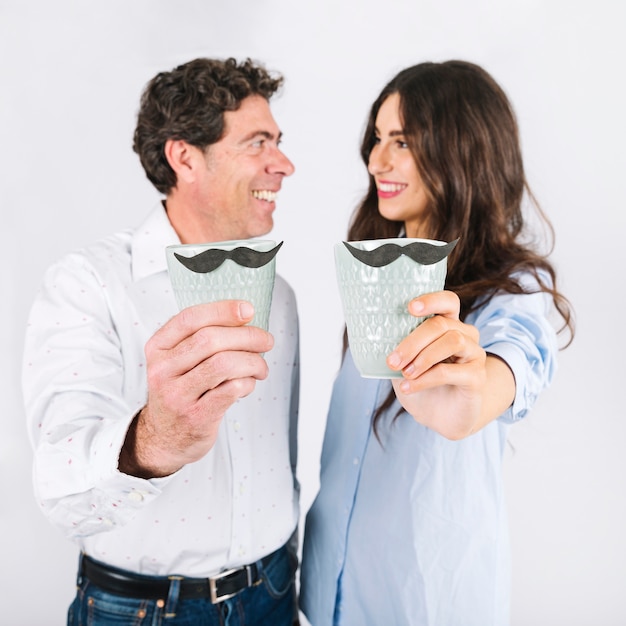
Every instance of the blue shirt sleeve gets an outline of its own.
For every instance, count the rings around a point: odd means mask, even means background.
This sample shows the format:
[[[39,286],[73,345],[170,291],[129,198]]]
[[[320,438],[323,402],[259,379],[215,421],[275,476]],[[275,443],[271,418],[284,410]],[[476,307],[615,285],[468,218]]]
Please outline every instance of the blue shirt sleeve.
[[[553,305],[551,295],[544,292],[521,294],[499,294],[493,297],[481,308],[465,320],[477,327],[480,333],[480,345],[489,353],[497,356],[506,362],[511,369],[515,378],[516,390],[514,402],[499,419],[506,422],[511,423],[523,418],[533,406],[537,397],[552,381],[556,368],[556,357],[558,348],[555,329],[550,321]],[[534,278],[524,276],[524,284],[532,290]]]

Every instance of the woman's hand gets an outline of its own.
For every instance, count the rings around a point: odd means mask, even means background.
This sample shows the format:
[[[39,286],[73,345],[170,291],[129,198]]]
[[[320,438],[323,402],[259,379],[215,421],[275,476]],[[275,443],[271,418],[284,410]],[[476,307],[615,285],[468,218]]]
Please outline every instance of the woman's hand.
[[[469,436],[500,415],[513,402],[515,391],[514,377],[508,366],[497,357],[486,354],[479,344],[479,332],[475,327],[459,321],[460,303],[457,295],[449,290],[425,295],[415,299],[409,305],[409,312],[417,317],[431,316],[406,337],[388,357],[387,362],[391,369],[402,371],[404,379],[393,379],[394,389],[400,403],[418,422],[453,440]]]

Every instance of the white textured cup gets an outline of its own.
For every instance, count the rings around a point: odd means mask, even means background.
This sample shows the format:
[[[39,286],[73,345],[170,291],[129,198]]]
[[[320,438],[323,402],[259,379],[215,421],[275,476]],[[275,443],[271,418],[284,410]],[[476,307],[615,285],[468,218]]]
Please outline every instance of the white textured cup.
[[[268,330],[271,305],[275,276],[276,257],[264,265],[257,268],[243,267],[231,259],[225,259],[221,265],[214,270],[204,273],[195,272],[187,268],[176,258],[175,254],[190,258],[210,249],[231,251],[239,247],[248,248],[261,252],[268,252],[277,246],[275,241],[250,239],[194,244],[182,244],[167,246],[166,253],[170,279],[179,309],[198,304],[233,299],[250,301],[254,307],[255,314],[250,324]]]
[[[335,244],[335,259],[338,285],[346,322],[350,349],[356,366],[362,376],[368,378],[401,378],[402,374],[389,368],[386,363],[386,359],[396,346],[426,318],[413,316],[408,311],[408,305],[411,300],[421,295],[443,290],[447,269],[447,257],[430,265],[423,265],[404,255],[382,267],[372,267],[356,259],[342,242]],[[445,245],[445,242],[424,239],[395,238],[347,242],[359,250],[372,250],[389,243],[403,246],[416,242],[424,242],[435,245]]]

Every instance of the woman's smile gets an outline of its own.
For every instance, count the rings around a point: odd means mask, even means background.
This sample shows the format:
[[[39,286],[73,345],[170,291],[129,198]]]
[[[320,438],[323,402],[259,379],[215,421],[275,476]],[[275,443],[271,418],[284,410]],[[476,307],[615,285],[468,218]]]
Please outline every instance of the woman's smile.
[[[379,198],[384,199],[389,199],[395,197],[401,193],[408,185],[404,183],[400,183],[383,180],[376,181],[378,193]]]

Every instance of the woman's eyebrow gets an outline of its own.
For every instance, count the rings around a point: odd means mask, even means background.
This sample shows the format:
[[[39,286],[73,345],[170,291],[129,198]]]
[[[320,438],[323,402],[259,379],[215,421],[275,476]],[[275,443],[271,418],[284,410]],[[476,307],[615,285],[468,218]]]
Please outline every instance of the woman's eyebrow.
[[[405,132],[401,129],[402,130],[393,130],[388,133],[388,136],[393,138],[394,137],[405,136]],[[374,134],[379,137],[380,137],[381,133],[377,127],[374,127]]]

